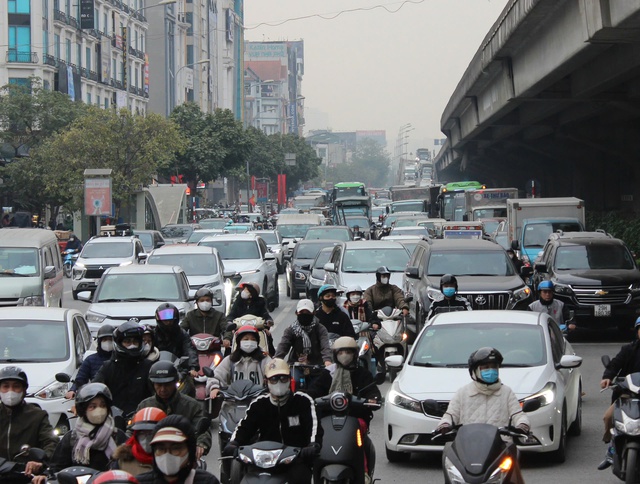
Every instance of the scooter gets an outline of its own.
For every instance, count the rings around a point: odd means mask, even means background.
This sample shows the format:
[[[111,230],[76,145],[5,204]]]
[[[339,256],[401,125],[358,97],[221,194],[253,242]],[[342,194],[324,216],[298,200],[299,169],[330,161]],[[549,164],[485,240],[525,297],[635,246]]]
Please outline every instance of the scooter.
[[[608,387],[611,389],[616,388],[622,393],[614,403],[613,426],[611,431],[614,450],[612,470],[613,474],[627,483],[635,483],[640,481],[640,371],[623,377],[617,377],[613,380],[613,384]],[[610,361],[609,356],[605,355],[601,359],[606,368]]]
[[[375,458],[375,449],[370,445],[368,460],[368,469],[365,468],[365,441],[366,425],[362,425],[357,417],[350,415],[350,411],[356,408],[368,408],[376,410],[380,408],[380,403],[370,403],[369,400],[339,392],[315,399],[318,410],[326,416],[321,418],[321,425],[324,431],[323,442],[319,457],[314,461],[314,482],[364,484],[366,470],[373,481]]]
[[[377,372],[376,359],[372,354],[372,348],[373,342],[372,340],[368,322],[364,322],[356,319],[351,320],[354,331],[358,337],[357,342],[359,350],[358,351],[358,365],[370,371],[375,378]]]
[[[405,356],[407,351],[407,341],[408,335],[407,330],[406,319],[398,308],[385,307],[377,311],[377,315],[380,320],[380,328],[376,333],[373,339],[376,350],[377,357],[376,358],[380,373],[386,374],[387,368],[385,361],[386,357],[396,355]],[[397,375],[398,369],[389,367],[388,371],[392,382]]]
[[[235,459],[246,466],[246,471],[242,472],[243,476],[241,481],[231,481],[232,484],[276,484],[289,482],[287,471],[288,465],[292,464],[298,457],[301,449],[297,447],[290,447],[278,442],[268,441],[264,441],[250,445],[239,447],[237,456]]]
[[[66,278],[71,278],[72,271],[73,267],[79,256],[79,251],[76,249],[68,249],[64,251],[60,254],[64,256],[63,265],[63,273]]]
[[[197,377],[194,378],[195,392],[195,399],[203,403],[203,412],[210,418],[216,418],[220,410],[220,406],[216,404],[216,402],[209,399],[206,389],[207,378],[202,369],[206,367],[213,369],[222,361],[223,357],[221,349],[221,338],[205,333],[199,333],[191,336],[191,342],[197,353],[200,368]]]
[[[265,330],[267,329],[264,318],[257,316],[248,314],[233,320],[232,327],[236,329],[246,325],[255,327],[259,332],[259,338],[258,345],[265,353],[269,354],[268,336]],[[231,352],[235,351],[237,344],[234,336],[231,347]]]
[[[34,448],[25,445],[12,461],[4,458],[0,458],[0,481],[4,484],[21,484],[31,482],[32,476],[25,474],[25,467],[27,462],[32,461],[43,462],[46,458],[45,452],[42,449]]]

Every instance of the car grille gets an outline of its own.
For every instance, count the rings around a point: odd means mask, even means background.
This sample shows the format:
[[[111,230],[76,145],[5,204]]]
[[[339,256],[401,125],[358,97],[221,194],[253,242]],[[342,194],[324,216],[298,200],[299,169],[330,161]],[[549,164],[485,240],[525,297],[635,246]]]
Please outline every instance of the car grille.
[[[103,264],[99,265],[86,265],[86,272],[84,277],[90,279],[97,279],[101,278],[104,272],[107,268],[115,266],[117,264]]]
[[[437,401],[438,407],[439,408],[438,415],[432,415],[434,414],[428,412],[424,402],[421,402],[421,406],[423,411],[425,415],[436,418],[441,418],[445,413],[448,408],[449,402],[450,401]]]
[[[623,304],[627,303],[630,296],[630,291],[628,286],[605,286],[601,287],[593,286],[571,286],[574,292],[576,300],[580,304],[588,305],[607,304]]]
[[[17,306],[19,299],[17,298],[0,298],[0,307],[11,306]]]
[[[491,293],[459,294],[468,300],[473,310],[483,310],[506,309],[510,298],[510,294],[506,292],[504,293]]]

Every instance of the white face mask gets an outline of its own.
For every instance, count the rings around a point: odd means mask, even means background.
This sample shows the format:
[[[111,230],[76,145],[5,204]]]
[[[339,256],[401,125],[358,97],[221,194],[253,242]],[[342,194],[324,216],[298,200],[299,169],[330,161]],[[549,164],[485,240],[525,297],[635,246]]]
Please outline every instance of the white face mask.
[[[137,438],[136,438],[138,442],[142,448],[146,453],[151,454],[152,452],[152,448],[150,443],[152,439],[152,435],[147,435],[143,434],[141,435],[137,435]]]
[[[251,353],[256,350],[258,344],[256,341],[252,340],[242,340],[244,341],[240,341],[240,350],[246,353]]]
[[[389,277],[381,277],[380,280],[381,283],[384,284],[388,284],[389,282]]]
[[[269,393],[275,397],[282,397],[288,394],[290,390],[290,382],[279,382],[275,384],[268,383]]]
[[[174,476],[178,474],[183,465],[188,459],[188,453],[183,456],[175,456],[168,452],[165,453],[165,454],[155,457],[155,462],[158,468],[164,476]]]
[[[353,361],[354,357],[354,355],[349,353],[342,353],[337,355],[337,359],[340,364],[344,367],[347,367],[351,365]]]
[[[0,399],[2,403],[6,406],[10,407],[18,405],[22,400],[25,392],[17,392],[9,391],[7,392],[0,393]]]
[[[198,308],[203,312],[207,312],[211,309],[212,305],[212,303],[208,301],[202,301],[197,303]]]
[[[358,294],[354,294],[349,297],[350,302],[353,304],[357,304],[361,300],[362,296]]]
[[[137,344],[133,343],[131,344],[123,346],[127,349],[136,349],[140,346]]]
[[[106,341],[102,340],[100,344],[101,349],[106,352],[112,352],[113,350],[113,341]]]
[[[243,290],[240,295],[242,299],[246,300],[250,298],[250,294],[249,291]]]
[[[108,413],[108,409],[101,407],[99,407],[92,410],[88,410],[86,413],[86,417],[89,422],[94,425],[101,425],[106,420]]]

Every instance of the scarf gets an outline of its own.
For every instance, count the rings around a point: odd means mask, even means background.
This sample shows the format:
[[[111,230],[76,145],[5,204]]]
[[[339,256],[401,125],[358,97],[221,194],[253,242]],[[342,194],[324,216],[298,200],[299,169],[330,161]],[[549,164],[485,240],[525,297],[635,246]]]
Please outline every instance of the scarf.
[[[333,374],[332,383],[328,394],[332,394],[334,392],[343,392],[351,394],[353,393],[353,387],[349,370],[345,368],[338,364],[336,364],[336,368]]]
[[[112,437],[115,427],[113,418],[110,414],[102,425],[96,426],[86,421],[82,417],[78,418],[74,431],[77,438],[77,441],[73,449],[73,461],[85,465],[90,465],[90,449],[103,451],[108,459],[111,459],[113,453],[116,448],[116,443]]]
[[[367,321],[365,309],[365,300],[361,299],[356,305],[351,304],[347,299],[343,306],[347,311],[349,315],[352,319],[357,319],[363,322]]]
[[[303,326],[296,320],[291,326],[293,332],[295,336],[302,339],[303,347],[303,353],[307,354],[311,354],[312,343],[309,334],[316,326],[316,320],[315,318],[309,325]]]
[[[135,437],[133,435],[126,441],[126,445],[128,445],[131,447],[133,455],[136,461],[140,462],[141,464],[150,465],[153,463],[153,455],[146,452],[142,447]]]

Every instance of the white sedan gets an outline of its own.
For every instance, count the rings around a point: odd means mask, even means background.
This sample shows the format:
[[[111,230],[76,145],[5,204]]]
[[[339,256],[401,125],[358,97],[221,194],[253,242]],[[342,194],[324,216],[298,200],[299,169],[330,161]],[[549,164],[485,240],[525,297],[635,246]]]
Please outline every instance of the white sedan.
[[[554,461],[563,462],[565,458],[567,434],[578,435],[581,430],[582,406],[582,382],[579,367],[582,362],[562,334],[558,326],[548,315],[536,312],[488,310],[455,312],[436,315],[421,332],[411,350],[401,371],[388,392],[384,412],[385,444],[388,461],[395,462],[408,460],[411,452],[425,452],[442,451],[443,445],[434,445],[431,436],[454,393],[469,382],[468,358],[472,352],[482,347],[494,347],[502,353],[504,361],[500,371],[500,380],[511,388],[521,402],[538,398],[541,405],[539,409],[527,414],[531,424],[532,437],[519,439],[519,447],[522,451],[537,452],[550,452]],[[426,400],[437,400],[440,411],[435,415],[422,403]],[[388,365],[395,362],[387,360]]]

